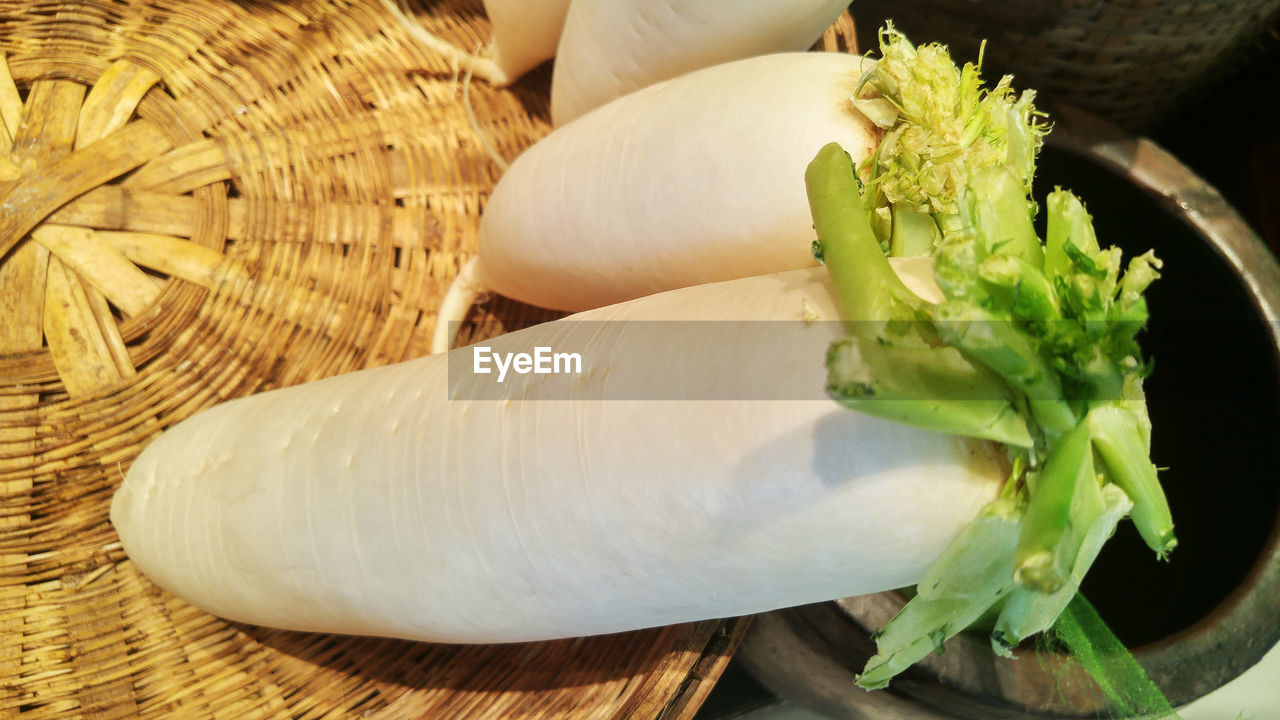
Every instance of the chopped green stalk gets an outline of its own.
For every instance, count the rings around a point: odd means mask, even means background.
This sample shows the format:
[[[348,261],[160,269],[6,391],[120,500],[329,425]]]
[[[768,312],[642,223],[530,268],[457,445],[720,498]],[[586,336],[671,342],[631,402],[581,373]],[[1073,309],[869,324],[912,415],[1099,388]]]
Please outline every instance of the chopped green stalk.
[[[1048,196],[1046,241],[1035,233],[1031,192],[1035,160],[1046,131],[1028,93],[1014,95],[1008,78],[984,90],[977,65],[957,68],[941,45],[914,46],[890,26],[880,33],[882,57],[856,86],[853,103],[885,131],[877,149],[855,173],[848,157],[835,145],[824,147],[805,174],[818,240],[816,253],[827,265],[849,336],[833,343],[828,353],[828,394],[847,407],[916,426],[1004,442],[1013,462],[1013,473],[996,499],[929,569],[915,596],[877,639],[877,653],[858,680],[863,687],[880,687],[968,624],[994,616],[992,646],[1003,655],[1029,634],[1045,630],[1077,605],[1079,583],[1121,517],[1129,513],[1146,541],[1162,555],[1175,545],[1169,509],[1150,458],[1150,427],[1141,385],[1147,370],[1135,337],[1148,320],[1144,291],[1158,275],[1159,261],[1150,253],[1131,260],[1122,276],[1120,250],[1100,247],[1084,203],[1061,189]],[[889,267],[885,254],[929,256],[944,300],[935,306],[911,295]],[[1091,674],[1106,673],[1103,663],[1092,663]]]
[[[1022,186],[1005,167],[995,166],[975,172],[960,192],[960,213],[966,224],[978,229],[985,242],[985,254],[1002,254],[1014,256],[1038,268],[1043,266],[1045,256],[1032,222],[1032,208]]]
[[[997,254],[985,258],[977,268],[978,275],[986,284],[990,293],[1000,298],[1002,304],[1009,306],[1014,316],[1024,320],[1044,322],[1061,317],[1056,294],[1051,283],[1040,269],[1019,257],[1006,254]]]
[[[1023,196],[1030,193],[1036,158],[1047,130],[1033,104],[1034,92],[1014,93],[1008,75],[991,88],[983,88],[979,64],[968,63],[958,69],[944,46],[932,44],[916,46],[890,24],[879,33],[881,58],[856,86],[852,103],[885,131],[884,138],[866,164],[874,191],[873,206],[902,205],[941,216],[957,214],[956,196],[973,171],[998,165],[1005,168],[1023,185]]]
[[[904,316],[904,309],[924,305],[895,274],[872,231],[867,210],[863,204],[850,156],[835,142],[822,148],[806,170],[805,182],[823,260],[831,275],[841,316],[851,326],[851,332],[866,332],[876,324]]]
[[[1006,121],[1004,126],[1006,133],[1006,155],[1005,166],[1014,169],[1015,174],[1024,182],[1024,194],[1030,194],[1036,158],[1047,130],[1034,121],[1038,114],[1033,105],[1034,93],[1028,91],[1019,96],[1018,100],[1005,109]]]
[[[1064,432],[1076,425],[1077,417],[1066,402],[1057,374],[1032,345],[1030,340],[1009,321],[1000,319],[972,303],[950,300],[938,306],[933,314],[939,337],[997,373],[1013,386],[1025,394],[1036,421],[1049,430]]]
[[[1114,401],[1121,396],[1124,379],[1123,371],[1101,347],[1095,344],[1076,351],[1068,357],[1055,358],[1055,369],[1066,379],[1074,380],[1077,386],[1077,394],[1091,401]]]
[[[1131,372],[1125,378],[1121,394],[1122,406],[1134,415],[1137,421],[1137,431],[1143,444],[1143,451],[1146,456],[1150,456],[1151,446],[1151,424],[1148,412],[1145,394],[1140,376]]]
[[[966,300],[982,305],[991,304],[987,284],[975,281],[986,258],[981,246],[977,233],[962,224],[938,243],[934,257],[935,265],[935,279],[947,298],[955,300]]]
[[[1159,269],[1162,265],[1161,261],[1155,256],[1152,250],[1131,259],[1123,278],[1120,282],[1120,290],[1117,300],[1117,305],[1124,310],[1135,304],[1142,303],[1145,310],[1145,302],[1141,295],[1153,281],[1159,278]]]
[[[952,347],[896,347],[854,335],[836,340],[827,352],[828,394],[844,405],[880,417],[927,429],[993,440],[1029,448],[1033,443],[1025,422],[1009,401],[1006,389],[992,373],[973,364]]]
[[[1117,344],[1126,344],[1130,346],[1130,353],[1136,355],[1138,351],[1132,339],[1145,324],[1148,318],[1148,311],[1145,299],[1141,296],[1151,282],[1158,278],[1162,262],[1149,251],[1144,254],[1131,259],[1123,276],[1120,280],[1116,301],[1111,309],[1110,318],[1113,325],[1113,332],[1117,337]]]
[[[1045,243],[1045,271],[1050,277],[1059,276],[1065,277],[1070,274],[1072,262],[1067,246],[1074,245],[1087,252],[1097,252],[1098,245],[1089,216],[1080,200],[1074,194],[1060,190],[1056,190],[1048,195],[1046,202],[1048,212]]]
[[[1015,579],[1020,586],[1045,594],[1054,593],[1066,584],[1074,567],[1086,533],[1103,510],[1103,500],[1093,466],[1089,429],[1082,423],[1064,435],[1051,451],[1042,469],[1031,486],[1029,500],[1018,543],[1015,566]]]
[[[897,257],[927,256],[932,254],[936,243],[940,238],[940,232],[932,216],[927,213],[900,206],[894,206],[892,212],[892,226],[890,248],[890,255]]]
[[[1168,502],[1159,484],[1156,468],[1147,457],[1139,416],[1117,405],[1094,407],[1084,421],[1090,428],[1094,445],[1114,482],[1124,489],[1134,503],[1132,519],[1144,541],[1163,559],[1177,546]]]
[[[1081,582],[1106,542],[1112,535],[1118,523],[1132,508],[1132,503],[1121,489],[1113,484],[1107,484],[1099,489],[1101,508],[1087,527],[1068,580],[1057,590],[1048,594],[1020,586],[1013,589],[1005,599],[991,636],[993,650],[1000,655],[1011,658],[1013,648],[1029,636],[1049,629],[1078,591]]]
[[[891,678],[941,646],[948,639],[978,619],[1013,588],[1012,573],[1021,509],[1016,502],[1006,499],[997,499],[986,506],[979,515],[946,550],[917,587],[917,593],[889,623],[877,638],[877,654],[871,658],[857,680],[858,685],[869,690],[885,687]]]

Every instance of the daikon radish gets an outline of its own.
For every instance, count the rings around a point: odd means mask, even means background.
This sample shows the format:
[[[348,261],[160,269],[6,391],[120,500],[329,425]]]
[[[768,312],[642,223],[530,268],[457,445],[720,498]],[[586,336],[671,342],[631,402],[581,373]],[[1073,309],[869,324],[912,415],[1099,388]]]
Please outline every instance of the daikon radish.
[[[426,30],[417,19],[400,7],[399,0],[382,0],[383,5],[397,22],[417,40],[433,51],[458,64],[460,68],[497,86],[506,86],[555,55],[570,4],[569,0],[485,0],[484,9],[491,26],[491,50],[489,56],[479,56],[459,48]]]
[[[821,146],[835,141],[849,153],[874,191],[871,204],[885,244],[908,254],[928,254],[938,227],[953,226],[959,182],[971,172],[1000,164],[1028,183],[1044,131],[1031,102],[1034,93],[1013,94],[1008,77],[986,90],[975,65],[955,66],[943,46],[914,46],[889,26],[881,34],[879,62],[841,53],[785,53],[746,59],[696,71],[624,96],[552,132],[517,158],[495,188],[480,222],[478,254],[461,270],[440,311],[432,349],[446,349],[452,331],[477,295],[492,291],[535,305],[578,311],[677,287],[813,265],[811,220],[802,189],[793,182]]]
[[[813,230],[800,178],[808,161],[826,142],[837,141],[857,158],[873,152],[880,133],[849,101],[864,67],[863,57],[833,53],[792,53],[748,59],[698,71],[621,98],[551,133],[517,158],[495,188],[482,217],[476,263],[462,275],[450,298],[464,298],[441,313],[437,340],[477,292],[493,291],[534,305],[574,311],[607,305],[673,288],[815,265],[809,250]]]
[[[841,331],[837,318],[825,269],[814,268],[670,291],[503,336],[487,344],[495,354],[549,347],[583,354],[582,376],[528,375],[507,400],[467,399],[492,387],[493,376],[473,374],[473,347],[236,400],[193,416],[160,435],[134,462],[112,504],[112,520],[132,561],[159,585],[205,610],[234,620],[286,628],[455,642],[505,642],[594,634],[736,615],[913,584],[998,490],[1008,471],[992,444],[921,430],[846,410],[823,396],[822,357]],[[701,342],[661,344],[643,321],[786,321],[788,343],[750,342],[731,323],[706,322]],[[610,394],[627,387],[716,388],[723,400],[612,400]],[[793,400],[734,400],[780,383]],[[926,266],[914,287],[935,293]]]
[[[695,70],[757,55],[806,50],[815,42],[849,4],[846,0],[805,0],[782,3],[769,0],[702,0],[698,2],[674,2],[670,0],[596,0],[571,4],[556,53],[551,92],[552,123],[559,126],[622,95]]]
[[[611,100],[661,80],[728,61],[776,52],[804,50],[812,45],[849,4],[841,0],[804,0],[798,3],[728,0],[681,3],[670,0],[594,0],[570,4],[569,0],[486,0],[484,7],[492,29],[491,51],[486,57],[466,51],[429,32],[394,0],[381,0],[394,19],[420,43],[456,63],[462,69],[497,86],[507,86],[548,59],[556,58],[552,95],[553,122],[558,125]]]

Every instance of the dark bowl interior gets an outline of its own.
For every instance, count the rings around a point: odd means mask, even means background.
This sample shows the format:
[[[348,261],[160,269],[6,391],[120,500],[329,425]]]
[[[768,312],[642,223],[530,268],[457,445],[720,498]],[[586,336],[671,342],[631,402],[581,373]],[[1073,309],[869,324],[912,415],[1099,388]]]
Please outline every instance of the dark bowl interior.
[[[1240,587],[1257,562],[1276,526],[1280,497],[1280,371],[1273,328],[1263,319],[1246,285],[1218,248],[1186,220],[1185,209],[1166,203],[1092,159],[1050,146],[1041,156],[1039,198],[1056,185],[1081,195],[1093,217],[1100,243],[1118,245],[1128,258],[1152,248],[1164,263],[1162,278],[1147,291],[1151,318],[1141,344],[1155,366],[1145,384],[1153,426],[1152,453],[1172,509],[1180,545],[1167,562],[1156,562],[1129,522],[1123,522],[1081,588],[1116,633],[1130,647],[1150,643],[1190,627],[1208,615]]]

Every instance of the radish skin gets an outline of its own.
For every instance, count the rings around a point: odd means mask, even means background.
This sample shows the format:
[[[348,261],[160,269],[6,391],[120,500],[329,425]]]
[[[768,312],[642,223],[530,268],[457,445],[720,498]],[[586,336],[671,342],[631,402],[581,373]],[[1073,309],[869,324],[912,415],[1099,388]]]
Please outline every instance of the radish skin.
[[[555,55],[570,4],[569,0],[486,0],[483,5],[491,27],[491,53],[489,57],[478,56],[460,49],[426,30],[419,22],[400,7],[397,0],[381,0],[383,5],[397,22],[416,40],[433,51],[456,63],[462,68],[496,86],[507,86]]]
[[[209,612],[237,621],[293,629],[453,642],[510,642],[598,634],[747,613],[911,585],[997,492],[1006,471],[986,444],[851,413],[821,396],[823,353],[842,328],[836,321],[804,325],[802,345],[815,359],[778,375],[785,348],[740,354],[731,334],[709,326],[714,343],[635,350],[634,320],[799,320],[803,315],[837,319],[825,269],[813,268],[677,290],[598,310],[497,338],[489,344],[496,352],[539,345],[598,349],[603,362],[580,378],[580,397],[600,397],[614,382],[666,382],[676,374],[692,389],[712,386],[743,393],[765,381],[812,389],[814,400],[777,401],[607,400],[474,401],[448,398],[447,363],[472,361],[469,348],[258,395],[217,406],[170,428],[138,457],[113,501],[111,518],[132,561],[159,585]],[[534,381],[527,390],[535,399],[546,388]]]
[[[874,151],[880,131],[849,102],[856,82],[869,60],[849,54],[809,52],[769,55],[703,69],[622,97],[549,134],[517,158],[495,188],[482,216],[475,265],[450,294],[494,292],[534,305],[578,312],[675,288],[811,266],[812,222],[802,184],[796,181],[819,148],[837,141],[858,161]],[[447,347],[449,322],[462,320],[461,312],[438,317],[435,350]],[[466,303],[449,302],[455,310]]]
[[[512,82],[555,55],[570,5],[569,0],[485,0],[485,10],[491,24],[494,49],[493,56],[495,63],[506,76],[507,83]]]
[[[803,0],[781,3],[768,0],[702,0],[698,2],[674,2],[670,0],[596,0],[571,4],[556,53],[551,92],[551,115],[556,127],[612,100],[652,84],[700,69],[747,57],[808,49],[848,6],[847,0]]]

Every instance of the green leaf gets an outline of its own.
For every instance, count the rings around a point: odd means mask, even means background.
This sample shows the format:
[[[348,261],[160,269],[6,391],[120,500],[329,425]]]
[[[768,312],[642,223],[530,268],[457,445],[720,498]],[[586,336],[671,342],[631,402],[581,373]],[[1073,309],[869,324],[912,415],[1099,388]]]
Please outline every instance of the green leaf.
[[[857,684],[867,690],[886,687],[890,679],[941,646],[948,639],[981,617],[1013,588],[1012,574],[1021,510],[1016,502],[1006,499],[997,499],[985,507],[979,515],[945,551],[917,587],[917,593],[889,623],[877,638],[877,651],[857,679]]]
[[[1076,592],[1054,626],[1054,635],[1062,641],[1095,681],[1116,709],[1125,717],[1143,717],[1149,720],[1176,720],[1178,715],[1159,687],[1154,684],[1143,668],[1103,621],[1091,604],[1080,594]]]

